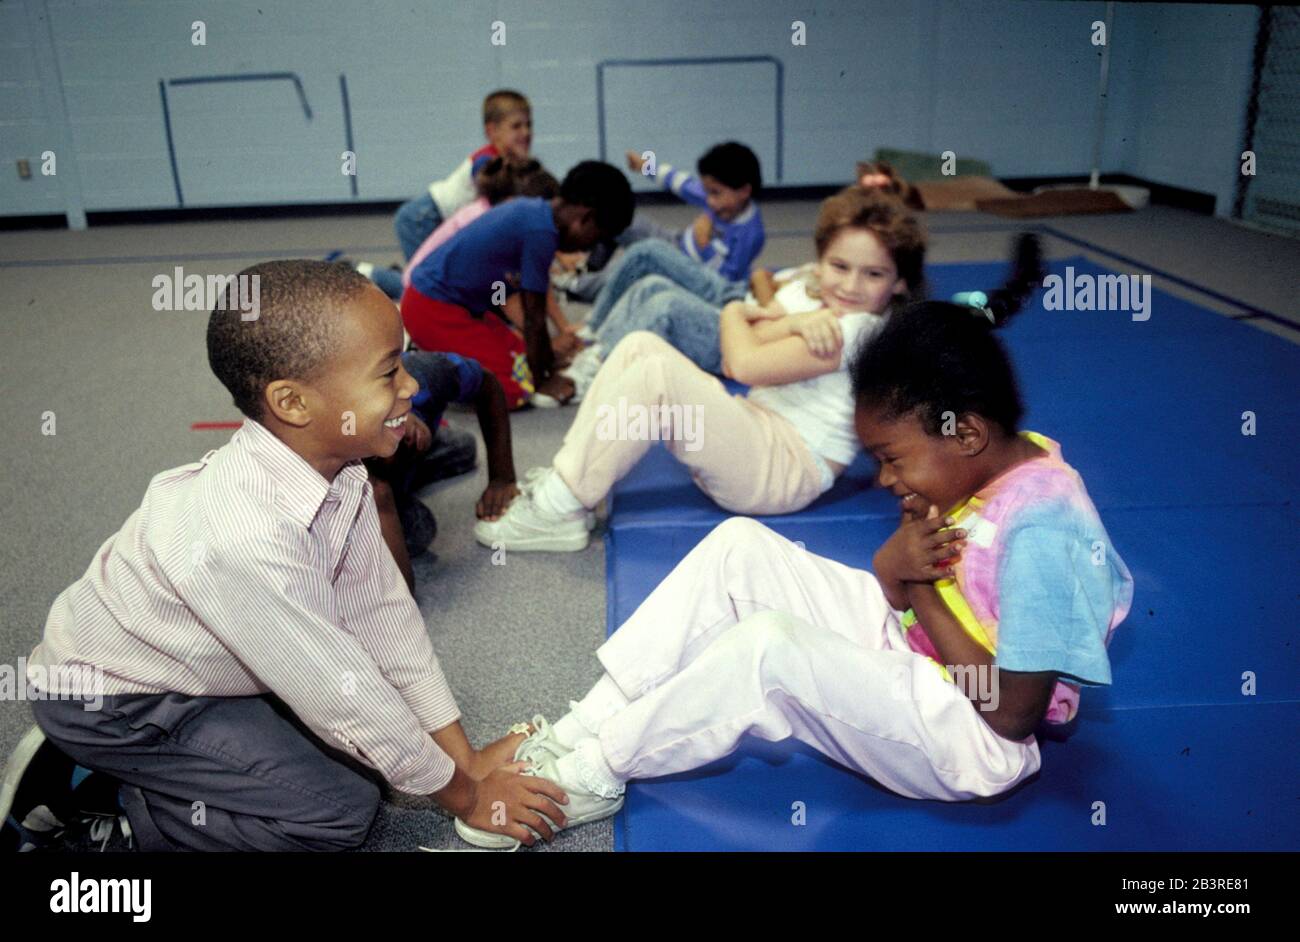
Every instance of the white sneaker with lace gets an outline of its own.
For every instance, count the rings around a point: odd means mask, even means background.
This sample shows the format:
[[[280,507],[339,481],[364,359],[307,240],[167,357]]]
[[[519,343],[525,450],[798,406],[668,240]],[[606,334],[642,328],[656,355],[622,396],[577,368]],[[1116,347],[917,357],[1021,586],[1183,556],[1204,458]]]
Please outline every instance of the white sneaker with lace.
[[[530,760],[533,767],[521,774],[541,776],[559,784],[569,798],[569,804],[562,806],[566,819],[565,829],[607,818],[618,812],[624,804],[623,788],[605,795],[596,793],[574,777],[562,775],[557,765],[559,760],[572,752],[556,740],[547,725],[544,732],[538,721],[542,717],[535,717],[533,723],[538,730],[520,745],[515,754],[516,761]],[[517,850],[521,842],[509,836],[472,827],[457,818],[454,827],[461,838],[477,847],[496,850]]]
[[[528,470],[517,485],[521,492],[529,492],[535,488],[542,478],[551,468],[539,466]],[[586,511],[584,517],[584,523],[588,531],[594,530],[596,523],[596,515],[594,511]]]
[[[557,516],[541,509],[534,500],[532,492],[522,490],[500,518],[494,521],[479,521],[474,528],[475,539],[481,544],[494,549],[524,552],[534,551],[575,552],[586,548],[590,540],[590,533],[586,524],[585,511],[570,517]]]

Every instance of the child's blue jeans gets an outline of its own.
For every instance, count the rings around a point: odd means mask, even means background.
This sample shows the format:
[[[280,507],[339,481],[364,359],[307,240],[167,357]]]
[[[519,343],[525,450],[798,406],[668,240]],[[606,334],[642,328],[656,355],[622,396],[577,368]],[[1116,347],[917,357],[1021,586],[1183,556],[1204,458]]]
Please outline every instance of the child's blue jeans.
[[[720,335],[720,307],[692,293],[663,275],[654,274],[639,278],[612,307],[602,327],[596,331],[596,338],[607,351],[613,350],[624,337],[635,331],[648,331],[664,339],[702,369],[715,374],[721,372]]]
[[[672,244],[650,238],[632,245],[610,271],[609,281],[597,297],[592,311],[586,323],[591,330],[598,333],[615,306],[637,281],[649,275],[661,275],[691,294],[719,308],[731,300],[743,299],[748,291],[745,281],[730,281],[703,265],[689,258]]]
[[[426,192],[402,204],[395,217],[395,229],[404,261],[408,261],[442,221],[442,216],[430,193]]]

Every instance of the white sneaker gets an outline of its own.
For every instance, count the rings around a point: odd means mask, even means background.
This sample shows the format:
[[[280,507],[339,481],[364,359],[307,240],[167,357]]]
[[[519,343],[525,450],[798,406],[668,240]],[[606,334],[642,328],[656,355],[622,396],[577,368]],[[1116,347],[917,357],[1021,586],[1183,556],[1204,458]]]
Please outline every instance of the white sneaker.
[[[535,503],[531,491],[522,491],[497,521],[479,521],[473,530],[478,542],[493,549],[503,548],[510,551],[543,551],[576,552],[586,548],[590,539],[584,513],[573,517],[560,517],[545,512]]]
[[[542,714],[533,715],[531,722],[534,730],[518,747],[514,757],[515,761],[529,760],[537,764],[546,756],[556,760],[573,750],[566,746],[556,738],[553,728]]]
[[[529,750],[524,749],[534,737],[530,737],[517,751],[516,760],[528,759],[534,766],[522,774],[540,776],[559,784],[569,798],[569,804],[562,806],[566,819],[565,829],[600,820],[615,815],[624,805],[624,795],[621,791],[616,797],[604,797],[594,793],[578,782],[569,780],[561,776],[556,764],[558,758],[553,751],[558,741],[538,739]],[[521,843],[510,836],[471,827],[457,817],[454,827],[461,838],[477,847],[502,850],[517,850]]]
[[[521,492],[531,492],[538,484],[542,476],[552,469],[547,467],[539,466],[528,470],[522,479],[517,484]],[[594,530],[596,523],[596,512],[588,510],[584,515],[584,523],[588,531]]]
[[[563,403],[547,394],[535,392],[530,397],[528,402],[536,408],[542,408],[546,409],[559,408]]]
[[[563,374],[573,382],[575,387],[575,394],[571,402],[580,403],[587,393],[603,363],[603,349],[601,345],[595,344],[585,348],[576,355],[569,367],[564,370]]]

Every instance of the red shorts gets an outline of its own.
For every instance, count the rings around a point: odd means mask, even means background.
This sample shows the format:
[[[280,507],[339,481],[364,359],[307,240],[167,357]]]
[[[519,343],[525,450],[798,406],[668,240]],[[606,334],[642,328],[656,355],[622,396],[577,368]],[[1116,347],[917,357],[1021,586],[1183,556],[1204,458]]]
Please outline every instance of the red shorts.
[[[411,286],[405,289],[400,306],[404,326],[416,346],[422,350],[454,353],[477,360],[483,368],[494,374],[500,382],[510,409],[518,409],[528,403],[534,390],[532,375],[526,359],[526,346],[522,337],[495,312],[487,312],[477,318],[463,307],[429,298]]]

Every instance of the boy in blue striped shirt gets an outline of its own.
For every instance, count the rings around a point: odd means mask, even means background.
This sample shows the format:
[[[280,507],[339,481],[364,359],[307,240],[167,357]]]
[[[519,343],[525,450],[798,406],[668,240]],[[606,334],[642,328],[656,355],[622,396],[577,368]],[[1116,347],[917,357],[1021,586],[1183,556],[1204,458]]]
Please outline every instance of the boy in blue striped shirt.
[[[733,283],[747,281],[752,264],[763,248],[765,237],[761,214],[754,198],[761,188],[761,168],[753,150],[737,142],[726,142],[713,146],[697,163],[698,175],[662,163],[653,175],[663,189],[704,210],[688,228],[679,232],[660,225],[639,212],[615,244],[607,243],[597,246],[588,258],[586,274],[552,277],[574,299],[592,301],[610,277],[605,267],[616,245],[625,246],[650,238],[672,242],[688,257]],[[647,160],[635,151],[626,151],[627,165],[632,172],[644,173]]]

